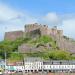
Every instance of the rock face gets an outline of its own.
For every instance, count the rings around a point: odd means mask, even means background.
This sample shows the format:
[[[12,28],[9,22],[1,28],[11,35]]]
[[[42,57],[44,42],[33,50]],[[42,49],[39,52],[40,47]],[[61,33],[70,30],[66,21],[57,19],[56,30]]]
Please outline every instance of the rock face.
[[[63,38],[64,37],[58,38],[59,37],[55,38],[57,43],[57,45],[61,50],[65,50],[71,53],[71,54],[75,54],[75,42],[74,42],[71,40]]]
[[[46,50],[51,48],[49,44],[43,45],[32,46],[28,44],[22,44],[22,45],[18,47],[18,51],[21,53],[25,53],[34,52],[41,52],[46,51]]]
[[[4,40],[8,40],[13,41],[19,38],[23,38],[23,31],[12,31],[10,32],[5,32],[5,35]]]
[[[21,53],[27,53],[31,52],[32,47],[30,45],[26,44],[22,44],[22,45],[18,47],[18,51]]]
[[[69,40],[67,40],[63,38],[62,39],[58,41],[58,45],[60,48],[68,51],[75,50],[75,43]]]

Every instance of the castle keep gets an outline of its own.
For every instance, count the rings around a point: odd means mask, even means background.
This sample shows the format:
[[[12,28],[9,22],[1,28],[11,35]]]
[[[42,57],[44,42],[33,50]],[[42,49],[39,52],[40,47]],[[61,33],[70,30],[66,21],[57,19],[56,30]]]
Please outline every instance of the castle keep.
[[[47,25],[43,25],[36,23],[34,24],[29,24],[25,25],[25,31],[24,32],[22,31],[17,31],[5,32],[5,36],[4,39],[7,40],[13,40],[11,41],[18,39],[16,38],[21,38],[26,36],[27,37],[32,37],[33,38],[45,35],[58,36],[63,36],[63,31],[62,30],[58,30],[56,26],[50,29],[50,27],[49,29]]]
[[[37,35],[38,34],[42,36],[45,35],[58,36],[63,36],[63,30],[58,30],[56,26],[55,26],[52,28],[50,30],[50,27],[49,29],[47,25],[43,25],[35,23],[36,24],[31,24],[25,25],[25,35],[26,33],[31,35],[30,36],[34,35],[33,36],[35,35],[33,34]]]

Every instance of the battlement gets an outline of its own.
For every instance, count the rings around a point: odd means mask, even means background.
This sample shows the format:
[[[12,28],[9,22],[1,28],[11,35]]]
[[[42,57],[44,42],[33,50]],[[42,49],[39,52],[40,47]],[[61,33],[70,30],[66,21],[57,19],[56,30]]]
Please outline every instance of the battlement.
[[[43,25],[36,23],[32,24],[25,25],[25,33],[27,33],[31,32],[35,30],[40,30],[40,34],[43,35],[54,35],[52,36],[58,35],[62,36],[63,34],[63,30],[59,30],[58,31],[57,26],[55,26],[52,28],[48,28],[48,26],[47,25]]]
[[[47,25],[43,25],[36,23],[32,24],[29,24],[25,25],[25,32],[29,32],[37,29],[44,28],[48,28],[48,26]]]
[[[29,24],[25,25],[25,29],[27,27],[49,27],[47,25],[43,25],[36,23],[32,24]]]

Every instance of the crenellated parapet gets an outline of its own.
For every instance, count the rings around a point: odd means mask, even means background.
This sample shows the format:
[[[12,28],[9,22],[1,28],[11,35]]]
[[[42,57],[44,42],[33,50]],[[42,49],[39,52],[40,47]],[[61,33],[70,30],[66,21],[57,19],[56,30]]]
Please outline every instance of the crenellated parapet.
[[[57,26],[55,26],[52,28],[48,28],[48,26],[47,25],[43,25],[36,23],[32,24],[25,25],[25,33],[29,33],[33,31],[34,33],[35,30],[39,30],[41,34],[42,35],[46,35],[59,36],[63,36],[63,30],[59,30],[58,31]]]
[[[38,29],[42,30],[40,29],[47,29],[49,27],[47,25],[43,25],[36,23],[32,24],[29,24],[25,25],[25,32],[28,32]]]

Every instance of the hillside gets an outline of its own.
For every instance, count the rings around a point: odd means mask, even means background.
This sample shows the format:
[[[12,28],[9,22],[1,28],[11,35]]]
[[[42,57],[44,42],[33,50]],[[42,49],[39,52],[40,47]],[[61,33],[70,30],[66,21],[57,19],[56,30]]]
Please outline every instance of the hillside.
[[[14,40],[16,41],[11,41],[5,40],[0,42],[0,58],[4,58],[4,54],[6,51],[7,56],[8,57],[6,58],[11,60],[12,58],[12,61],[19,61],[24,59],[24,57],[31,56],[37,57],[35,56],[40,57],[41,57],[45,59],[58,60],[71,60],[75,59],[75,57],[73,56],[71,56],[71,54],[65,50],[64,52],[64,50],[59,48],[56,39],[55,41],[52,37],[48,36],[40,36],[42,37],[34,38],[35,39],[29,38],[21,38]],[[25,46],[21,48],[25,48],[24,49],[24,51],[22,51],[23,49],[20,49],[19,51],[19,47],[23,46],[21,45]],[[25,51],[26,50],[27,48],[27,51]]]
[[[41,57],[45,59],[58,60],[71,60],[73,59],[74,61],[75,57],[75,41],[72,39],[68,38],[68,37],[63,35],[63,30],[57,28],[57,26],[52,27],[54,28],[50,28],[46,25],[43,25],[36,23],[32,24],[28,24],[24,26],[24,31],[15,31],[5,32],[4,41],[1,41],[0,44],[0,56],[1,58],[5,58],[4,54],[5,54],[6,52],[8,61],[9,59],[15,61],[20,61],[24,59],[24,57],[33,56],[34,56],[37,57],[35,56]]]

